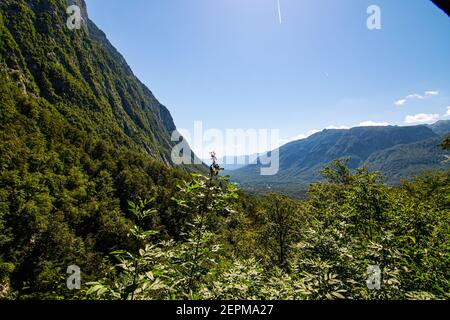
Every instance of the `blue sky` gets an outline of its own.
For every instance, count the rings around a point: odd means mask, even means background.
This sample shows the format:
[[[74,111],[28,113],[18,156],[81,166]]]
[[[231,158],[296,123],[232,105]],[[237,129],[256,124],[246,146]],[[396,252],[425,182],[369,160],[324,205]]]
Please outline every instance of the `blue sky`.
[[[348,127],[371,122],[405,125],[450,118],[445,116],[450,104],[450,19],[428,0],[281,0],[282,25],[278,19],[277,0],[87,0],[90,18],[105,32],[112,43],[124,56],[135,73],[170,110],[178,127],[192,130],[195,120],[202,120],[204,128],[280,129],[281,138],[285,141],[328,127]],[[377,4],[381,10],[382,30],[369,30],[366,26],[368,5]]]

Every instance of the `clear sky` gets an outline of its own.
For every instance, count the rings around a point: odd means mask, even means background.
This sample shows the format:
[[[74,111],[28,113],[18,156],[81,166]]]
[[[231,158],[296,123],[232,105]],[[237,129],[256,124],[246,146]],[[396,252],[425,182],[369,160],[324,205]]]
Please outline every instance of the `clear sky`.
[[[204,128],[231,129],[280,129],[281,138],[286,141],[328,127],[348,127],[371,122],[398,125],[407,125],[450,118],[450,18],[427,0],[280,0],[282,24],[280,24],[276,0],[86,0],[90,17],[107,35],[112,44],[122,53],[135,73],[171,112],[177,127],[192,130],[196,120],[202,120]],[[381,8],[381,30],[368,30],[366,22],[368,17],[367,8],[374,3]]]

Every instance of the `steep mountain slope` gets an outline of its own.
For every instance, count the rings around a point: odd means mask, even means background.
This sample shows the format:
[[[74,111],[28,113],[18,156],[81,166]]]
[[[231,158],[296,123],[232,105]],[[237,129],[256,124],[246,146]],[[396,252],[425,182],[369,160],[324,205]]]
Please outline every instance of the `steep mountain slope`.
[[[368,158],[367,161],[370,170],[377,171],[384,173],[387,183],[398,183],[401,179],[421,172],[421,171],[433,169],[450,169],[449,153],[442,151],[439,145],[443,138],[437,137],[414,143],[395,146],[375,153]]]
[[[0,53],[3,75],[16,82],[27,95],[44,99],[57,108],[58,112],[67,119],[76,120],[76,125],[80,130],[94,131],[104,138],[125,145],[136,147],[167,164],[171,164],[170,153],[173,144],[169,138],[176,127],[169,112],[133,74],[123,57],[117,52],[104,35],[88,17],[84,1],[44,0],[29,1],[5,0],[0,3],[1,17],[1,30]],[[68,5],[75,3],[82,7],[83,21],[81,30],[69,30],[65,23],[69,16],[66,12]]]
[[[1,0],[0,5],[0,285],[5,277],[23,295],[55,292],[54,280],[62,276],[69,265],[76,264],[83,269],[85,275],[99,274],[109,268],[103,257],[120,245],[131,248],[135,245],[128,236],[133,217],[129,212],[128,202],[157,197],[154,206],[158,211],[146,223],[145,228],[159,230],[161,237],[178,235],[183,225],[178,214],[169,206],[179,180],[187,177],[186,171],[204,168],[192,167],[174,168],[170,156],[173,143],[170,138],[175,127],[169,112],[134,75],[123,58],[108,41],[105,36],[88,18],[84,1],[76,1],[83,9],[83,24],[81,30],[69,30],[66,25],[68,5],[75,1],[55,0]]]
[[[433,124],[427,126],[437,134],[441,136],[450,133],[450,120],[440,120]]]
[[[280,148],[280,169],[278,174],[273,176],[260,176],[260,164],[252,165],[230,172],[232,179],[251,189],[257,185],[276,189],[285,188],[287,184],[303,186],[320,179],[320,169],[335,159],[344,158],[350,158],[349,165],[354,168],[361,166],[366,162],[374,162],[374,168],[378,168],[386,174],[390,175],[394,174],[391,170],[397,166],[388,164],[380,165],[382,159],[395,161],[397,152],[407,152],[402,154],[403,168],[395,173],[395,177],[404,177],[408,173],[414,172],[418,167],[414,165],[415,161],[407,161],[409,157],[413,158],[421,153],[422,160],[418,162],[424,167],[429,166],[433,167],[443,159],[444,155],[437,147],[438,134],[426,126],[399,127],[390,126],[388,127],[360,127],[347,130],[325,130],[308,138],[290,143]],[[393,148],[397,151],[389,157],[379,152]],[[406,145],[413,144],[408,152],[404,149],[395,149],[395,146]],[[427,142],[433,145],[429,148],[425,148]],[[424,140],[423,144],[414,144]],[[436,127],[443,128],[442,124]]]

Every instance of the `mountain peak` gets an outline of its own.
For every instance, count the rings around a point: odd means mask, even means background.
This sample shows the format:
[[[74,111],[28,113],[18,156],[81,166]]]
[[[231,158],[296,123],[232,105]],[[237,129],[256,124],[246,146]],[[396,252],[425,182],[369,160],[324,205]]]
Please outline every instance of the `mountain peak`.
[[[439,135],[444,135],[450,133],[450,120],[440,120],[432,124],[426,126],[429,128],[434,132]]]

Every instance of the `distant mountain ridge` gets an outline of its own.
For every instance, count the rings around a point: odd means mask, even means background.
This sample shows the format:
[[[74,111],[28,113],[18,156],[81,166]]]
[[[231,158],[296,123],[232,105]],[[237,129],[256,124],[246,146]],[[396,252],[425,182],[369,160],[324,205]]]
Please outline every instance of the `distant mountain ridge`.
[[[428,129],[429,128],[434,132],[439,135],[444,135],[450,133],[450,120],[441,120],[434,123],[435,124],[427,125]]]
[[[284,188],[286,185],[305,186],[320,179],[320,169],[337,159],[350,158],[349,165],[354,168],[367,164],[371,170],[381,171],[385,175],[387,183],[396,183],[402,178],[406,178],[424,169],[443,168],[450,167],[445,162],[447,154],[438,147],[443,135],[450,132],[450,121],[440,121],[432,125],[371,127],[359,127],[348,129],[324,130],[305,139],[292,142],[280,147],[280,169],[277,175],[271,176],[260,176],[260,170],[261,166],[259,162],[233,171],[227,172],[233,180],[241,184],[244,188],[253,189],[267,188],[274,189]]]

